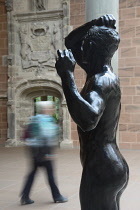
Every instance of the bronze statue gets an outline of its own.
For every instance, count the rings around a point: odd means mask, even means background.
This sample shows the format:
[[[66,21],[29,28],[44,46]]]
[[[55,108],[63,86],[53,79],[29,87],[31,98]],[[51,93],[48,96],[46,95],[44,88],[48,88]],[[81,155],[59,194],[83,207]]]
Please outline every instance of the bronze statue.
[[[56,68],[59,76],[61,77],[63,90],[66,98],[68,108],[72,118],[77,123],[80,143],[80,155],[83,168],[80,190],[80,194],[81,210],[120,210],[119,203],[120,197],[128,182],[129,171],[127,163],[121,154],[116,143],[116,134],[120,113],[121,101],[121,95],[119,81],[118,77],[112,72],[111,60],[118,47],[120,40],[119,35],[115,29],[115,18],[111,15],[106,15],[91,21],[72,31],[65,39],[65,44],[68,49],[63,51],[58,50],[58,59],[56,63]],[[87,75],[85,86],[80,93],[79,93],[74,80],[74,69],[76,62],[84,69]]]

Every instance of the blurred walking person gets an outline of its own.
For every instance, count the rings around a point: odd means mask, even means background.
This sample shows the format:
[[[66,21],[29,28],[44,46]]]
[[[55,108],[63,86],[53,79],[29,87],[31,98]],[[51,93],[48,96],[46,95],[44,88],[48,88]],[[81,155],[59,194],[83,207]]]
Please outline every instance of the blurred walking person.
[[[55,203],[61,203],[69,201],[66,197],[62,196],[57,186],[54,174],[53,162],[55,157],[55,149],[58,144],[58,141],[59,127],[55,121],[54,116],[53,118],[54,110],[54,103],[51,101],[39,101],[41,102],[36,102],[36,108],[38,113],[40,113],[35,116],[32,116],[31,119],[30,123],[29,123],[25,132],[25,136],[24,136],[26,143],[29,148],[32,161],[31,170],[28,175],[21,193],[21,205],[30,204],[34,203],[34,201],[30,199],[30,192],[34,179],[38,167],[44,167],[46,170],[47,175],[53,199]]]

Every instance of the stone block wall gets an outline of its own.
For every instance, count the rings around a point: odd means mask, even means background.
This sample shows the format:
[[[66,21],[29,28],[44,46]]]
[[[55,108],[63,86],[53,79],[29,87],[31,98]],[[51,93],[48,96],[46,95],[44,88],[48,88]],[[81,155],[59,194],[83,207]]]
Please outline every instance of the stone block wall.
[[[0,2],[0,147],[2,144],[3,146],[5,142],[7,137],[7,79],[8,81],[7,74],[7,66],[5,66],[4,58],[7,54],[8,49],[8,45],[7,40],[8,40],[7,35],[7,17],[5,7],[5,2],[6,1],[2,0]]]
[[[120,18],[119,29],[120,33],[121,41],[119,49],[119,74],[122,93],[122,108],[120,122],[119,131],[120,129],[119,135],[120,133],[119,142],[121,148],[130,149],[140,149],[140,0],[131,1],[133,0],[120,0],[120,15],[119,20]]]

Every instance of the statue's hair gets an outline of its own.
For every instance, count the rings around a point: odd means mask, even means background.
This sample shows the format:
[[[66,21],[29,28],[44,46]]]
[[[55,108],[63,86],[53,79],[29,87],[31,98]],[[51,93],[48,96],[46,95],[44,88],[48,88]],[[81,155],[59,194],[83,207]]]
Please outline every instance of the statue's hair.
[[[83,44],[85,41],[89,41],[90,42],[92,46],[93,52],[97,53],[98,55],[109,56],[113,56],[114,52],[118,49],[118,44],[119,46],[120,39],[119,35],[117,31],[111,28],[108,28],[104,26],[94,26],[90,28],[87,33],[84,37],[83,40]]]

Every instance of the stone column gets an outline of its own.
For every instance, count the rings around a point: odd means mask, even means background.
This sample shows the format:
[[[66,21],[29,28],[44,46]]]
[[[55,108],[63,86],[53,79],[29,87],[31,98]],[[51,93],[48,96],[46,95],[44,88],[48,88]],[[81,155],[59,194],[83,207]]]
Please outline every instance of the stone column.
[[[62,141],[60,146],[62,147],[60,148],[71,148],[73,147],[73,143],[71,139],[71,123],[70,116],[67,109],[66,101],[63,101],[62,105],[63,119],[63,141]]]
[[[108,14],[113,14],[113,15],[116,19],[117,32],[118,30],[118,22],[119,6],[119,0],[86,0],[85,4],[86,6],[86,22],[90,21],[90,20],[98,18],[103,15]],[[118,52],[116,52],[112,60],[112,64],[114,72],[114,73],[118,74]]]
[[[98,18],[103,15],[107,14],[111,14],[115,17],[116,21],[117,32],[119,29],[119,24],[118,26],[119,16],[119,0],[87,0],[85,1],[86,11],[86,22],[90,21],[90,20]],[[118,50],[114,55],[112,60],[112,64],[114,73],[118,75]],[[117,132],[117,143],[119,140],[118,133],[120,132]]]

